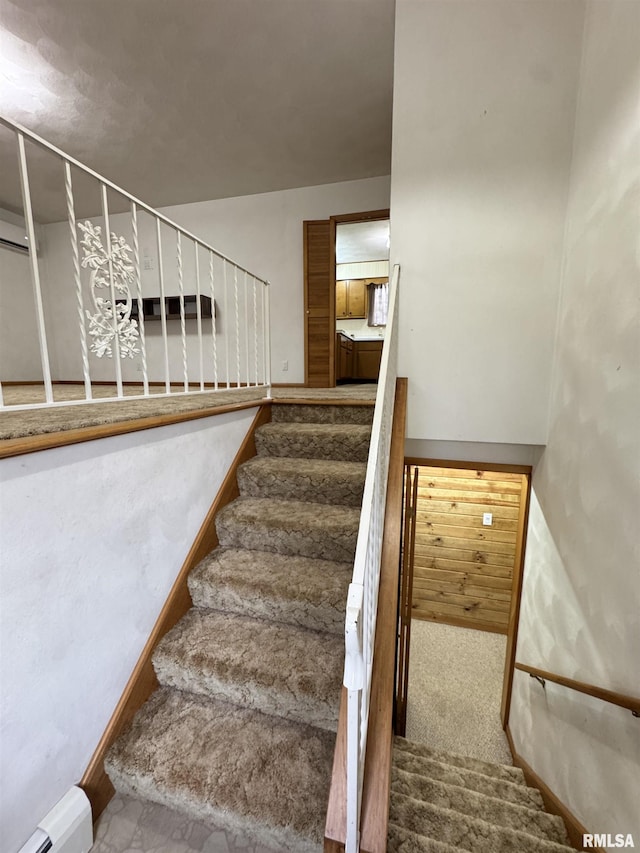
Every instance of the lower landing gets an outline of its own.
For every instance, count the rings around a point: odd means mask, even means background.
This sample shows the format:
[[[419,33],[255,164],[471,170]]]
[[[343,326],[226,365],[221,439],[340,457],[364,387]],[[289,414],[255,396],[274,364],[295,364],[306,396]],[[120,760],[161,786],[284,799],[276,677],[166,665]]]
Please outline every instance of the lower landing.
[[[95,842],[90,853],[163,853],[278,853],[271,848],[250,841],[242,836],[189,819],[184,815],[160,805],[116,794],[99,819],[95,827]]]

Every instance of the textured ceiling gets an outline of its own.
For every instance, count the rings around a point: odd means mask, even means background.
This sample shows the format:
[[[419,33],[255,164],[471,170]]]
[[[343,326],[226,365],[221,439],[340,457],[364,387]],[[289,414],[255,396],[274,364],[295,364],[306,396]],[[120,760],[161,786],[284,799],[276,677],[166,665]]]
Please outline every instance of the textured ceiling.
[[[394,0],[56,0],[0,0],[0,113],[35,132],[153,206],[173,204],[383,175],[390,172]],[[54,196],[63,179],[33,152],[30,163],[38,174],[37,217],[43,221],[63,218],[66,213]],[[15,210],[21,207],[10,135],[0,132],[0,206]]]
[[[338,223],[336,229],[336,263],[340,264],[372,261],[388,260],[389,252],[390,219],[365,222],[347,223]]]

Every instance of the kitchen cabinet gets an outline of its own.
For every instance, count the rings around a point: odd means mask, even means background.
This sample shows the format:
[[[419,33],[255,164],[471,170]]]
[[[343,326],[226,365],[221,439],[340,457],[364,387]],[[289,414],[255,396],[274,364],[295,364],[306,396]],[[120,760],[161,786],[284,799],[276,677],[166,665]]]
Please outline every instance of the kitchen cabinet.
[[[353,280],[341,280],[336,282],[336,319],[364,319],[367,315],[367,290],[366,286],[367,280],[363,279],[357,279]]]
[[[383,343],[383,339],[372,341],[354,341],[342,334],[338,333],[336,339],[336,382],[345,381],[377,381],[379,373]]]
[[[336,369],[336,382],[343,380],[352,378],[353,370],[353,351],[354,345],[353,341],[343,335],[338,334],[336,340],[336,355],[335,359]]]
[[[379,373],[382,353],[383,341],[358,341],[354,343],[354,358],[353,370],[355,379],[364,380],[377,380]]]

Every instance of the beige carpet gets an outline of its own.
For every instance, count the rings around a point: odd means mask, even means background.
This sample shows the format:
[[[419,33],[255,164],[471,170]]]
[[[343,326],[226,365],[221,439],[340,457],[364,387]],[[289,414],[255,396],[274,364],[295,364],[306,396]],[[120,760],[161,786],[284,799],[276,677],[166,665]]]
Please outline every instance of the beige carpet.
[[[407,711],[407,738],[427,744],[433,748],[502,764],[511,764],[511,756],[500,720],[500,710],[506,637],[502,635],[414,619],[411,626],[410,666]]]
[[[254,387],[196,393],[188,395],[176,394],[170,397],[158,396],[164,392],[163,386],[152,386],[150,398],[114,400],[115,386],[94,386],[92,395],[101,402],[25,410],[6,410],[0,413],[0,439],[11,439],[127,421],[142,418],[209,409],[254,401],[258,404],[264,397],[264,389]],[[301,399],[373,402],[377,386],[373,384],[341,386],[333,389],[311,389],[296,387],[273,388],[272,396],[276,399]],[[43,385],[20,385],[3,387],[4,402],[6,406],[35,404],[44,401]],[[80,385],[54,385],[54,398],[57,403],[84,399],[84,387]],[[124,386],[125,398],[141,393],[142,387]]]
[[[526,786],[523,772],[515,767],[486,762],[441,751],[396,736],[394,741],[387,853],[526,853],[570,853],[566,829],[561,818],[546,813],[540,793]]]
[[[194,606],[158,644],[152,658],[160,686],[106,753],[105,769],[119,794],[150,801],[180,811],[188,818],[282,851],[316,853],[321,851],[343,671],[344,641],[337,616],[343,624],[347,582],[355,552],[369,434],[373,407],[361,404],[336,406],[328,422],[314,423],[317,405],[278,406],[278,422],[261,425],[254,436],[258,456],[244,465],[238,480],[240,496],[218,513],[215,521],[219,545],[193,572],[189,582]],[[341,423],[350,408],[356,423]],[[273,579],[268,569],[278,569]]]

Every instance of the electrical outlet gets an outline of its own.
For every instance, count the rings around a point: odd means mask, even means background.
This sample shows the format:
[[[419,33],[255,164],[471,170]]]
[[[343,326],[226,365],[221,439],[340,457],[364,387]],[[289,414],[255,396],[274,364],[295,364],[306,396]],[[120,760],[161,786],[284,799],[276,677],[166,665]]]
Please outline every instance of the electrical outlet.
[[[288,360],[283,360],[282,365],[282,371],[284,372],[288,371]]]
[[[492,513],[483,513],[483,525],[486,526],[492,526],[492,521],[493,517]]]

